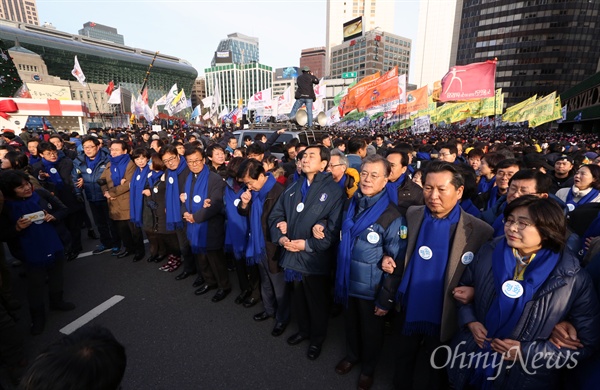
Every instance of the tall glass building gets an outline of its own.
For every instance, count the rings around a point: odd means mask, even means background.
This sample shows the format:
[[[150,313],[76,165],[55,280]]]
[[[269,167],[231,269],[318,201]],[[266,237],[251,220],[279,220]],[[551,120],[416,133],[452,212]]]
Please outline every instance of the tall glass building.
[[[503,88],[506,106],[513,105],[534,95],[546,95],[554,91],[560,93],[576,85],[597,72],[599,67],[600,49],[597,40],[600,34],[599,2],[588,0],[530,0],[526,1],[502,0],[463,0],[456,64],[461,65],[497,58],[496,88]]]
[[[116,28],[111,27],[100,24],[93,22],[88,22],[83,25],[83,28],[78,31],[79,35],[85,36],[124,45],[124,39],[123,35],[119,34]]]
[[[108,84],[112,79],[116,86],[120,85],[131,91],[138,92],[142,85],[150,64],[155,54],[153,51],[129,47],[37,26],[15,23],[7,21],[0,21],[0,37],[8,47],[21,45],[42,57],[48,69],[48,74],[59,77],[64,80],[75,80],[71,74],[74,64],[74,59],[76,55],[86,77],[88,83]],[[183,88],[189,93],[198,74],[191,64],[182,59],[160,53],[157,56],[148,79],[149,101],[156,100],[169,91],[172,85],[177,83],[179,88]]]
[[[224,53],[229,53],[230,57],[228,61],[229,62],[237,64],[246,64],[255,62],[259,62],[259,43],[258,38],[248,36],[238,33],[231,33],[233,34],[228,34],[227,39],[221,40],[218,46],[210,66],[214,66],[221,61],[218,59],[224,57]]]
[[[243,105],[247,105],[248,99],[258,92],[272,87],[273,71],[271,67],[259,63],[245,64],[238,64],[230,63],[215,66],[204,70],[206,79],[206,92],[207,96],[213,96],[215,81],[218,81],[221,99],[221,103],[220,108],[227,106],[230,111],[237,106],[242,98]]]

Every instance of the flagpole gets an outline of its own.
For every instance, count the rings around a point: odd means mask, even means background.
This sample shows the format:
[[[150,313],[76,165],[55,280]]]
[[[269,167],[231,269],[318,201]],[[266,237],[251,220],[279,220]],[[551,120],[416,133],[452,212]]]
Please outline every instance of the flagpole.
[[[495,67],[494,84],[494,108],[493,112],[494,124],[494,131],[495,131],[497,126],[496,109],[496,102],[497,98],[496,87],[496,76],[497,66]],[[496,66],[498,60],[496,56],[494,59],[494,61],[496,62]]]
[[[159,52],[160,51],[156,51],[146,73],[144,78],[143,83],[139,91],[139,94],[143,94],[142,93],[148,82],[149,75],[155,61]],[[133,112],[131,118],[130,122],[131,124],[134,120],[135,115]]]

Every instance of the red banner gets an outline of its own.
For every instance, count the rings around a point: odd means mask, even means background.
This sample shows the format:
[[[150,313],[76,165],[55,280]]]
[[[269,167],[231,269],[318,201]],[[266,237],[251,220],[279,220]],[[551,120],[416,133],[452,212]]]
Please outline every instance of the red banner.
[[[373,74],[368,76],[367,76],[362,79],[355,85],[348,90],[348,94],[344,97],[343,102],[340,103],[341,114],[345,114],[357,108],[357,103],[361,100],[365,93],[380,77],[380,71]]]
[[[475,63],[463,66],[452,66],[449,71],[441,80],[442,88],[440,95],[440,102],[476,100],[489,97],[494,97],[495,91],[495,83],[496,61],[488,60],[487,62]]]

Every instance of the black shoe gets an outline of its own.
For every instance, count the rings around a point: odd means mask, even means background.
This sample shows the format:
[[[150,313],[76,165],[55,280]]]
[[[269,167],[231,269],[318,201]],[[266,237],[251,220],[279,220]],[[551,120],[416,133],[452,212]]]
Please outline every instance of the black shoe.
[[[231,292],[231,288],[227,289],[218,289],[215,295],[213,296],[212,301],[213,302],[218,302],[222,300]]]
[[[287,339],[287,342],[288,344],[293,346],[294,345],[300,344],[300,343],[308,338],[309,337],[305,336],[298,332],[298,333],[295,334],[291,336]]]
[[[196,295],[202,295],[206,293],[210,290],[215,288],[215,286],[211,286],[207,284],[204,284],[193,293]]]
[[[253,316],[253,319],[258,322],[262,322],[272,317],[265,311],[263,311]]]
[[[135,255],[133,259],[133,262],[138,262],[143,259],[143,257],[146,255],[143,253],[139,253]]]
[[[271,333],[272,336],[277,337],[281,336],[285,331],[288,324],[284,323],[277,322],[273,329]]]
[[[89,229],[87,235],[89,239],[99,239],[98,235],[95,233],[94,229]]]
[[[259,301],[259,299],[258,298],[250,297],[246,299],[243,304],[243,307],[248,308],[252,307],[258,303]]]
[[[199,275],[194,282],[192,286],[195,288],[197,288],[203,285],[205,282],[202,276],[200,275]]]
[[[122,253],[117,254],[117,258],[119,258],[119,259],[127,257],[133,254],[133,253],[130,252],[126,250],[124,251],[120,252]]]
[[[159,255],[161,256],[157,256],[154,260],[155,263],[159,263],[164,260],[167,256],[168,255]]]
[[[241,304],[251,295],[252,291],[250,290],[243,290],[236,298],[234,302],[237,304]]]
[[[320,356],[321,350],[321,346],[319,345],[310,345],[308,350],[307,353],[307,358],[311,360],[315,360]]]
[[[39,335],[43,333],[45,328],[45,322],[43,321],[36,321],[34,320],[31,325],[30,332],[31,335]]]
[[[78,258],[79,254],[79,252],[75,251],[70,252],[66,253],[66,260],[69,262],[74,260]]]
[[[50,310],[57,311],[70,311],[75,309],[77,307],[72,303],[63,301],[60,301],[56,302],[51,302],[50,305]]]
[[[175,280],[183,280],[192,275],[197,274],[194,272],[183,271],[183,272],[175,277]]]
[[[149,258],[148,256],[147,262],[154,262],[156,260],[157,256],[153,255],[152,254]]]

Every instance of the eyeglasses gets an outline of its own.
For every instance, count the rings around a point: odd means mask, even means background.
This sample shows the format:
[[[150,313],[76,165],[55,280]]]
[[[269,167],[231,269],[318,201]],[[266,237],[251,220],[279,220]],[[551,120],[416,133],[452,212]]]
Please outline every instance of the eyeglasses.
[[[330,163],[330,168],[332,168],[340,166],[345,166],[345,164],[335,164],[331,165]]]
[[[199,165],[204,161],[200,160],[187,160],[187,164],[190,165]]]
[[[452,153],[439,153],[439,156],[442,157],[450,156]]]
[[[163,160],[164,165],[165,164],[169,164],[173,162],[178,159],[178,156],[177,156]]]
[[[56,155],[59,153],[56,151],[45,151],[41,154],[48,155]]]
[[[376,180],[383,176],[379,175],[378,175],[366,172],[361,172],[360,175],[361,179],[366,179],[369,177],[371,177],[372,180]]]
[[[521,231],[530,226],[534,226],[534,224],[509,218],[507,219],[503,219],[503,223],[506,228],[510,228],[515,224],[517,225],[517,229]]]

